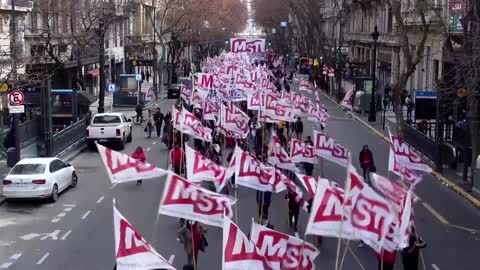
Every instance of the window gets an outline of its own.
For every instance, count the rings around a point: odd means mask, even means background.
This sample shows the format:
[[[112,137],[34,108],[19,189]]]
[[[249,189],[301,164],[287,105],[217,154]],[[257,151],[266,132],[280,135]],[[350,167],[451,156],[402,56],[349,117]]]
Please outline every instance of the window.
[[[94,117],[93,122],[93,124],[112,124],[121,123],[121,119],[117,116],[113,115],[101,115],[103,116],[98,116]]]
[[[53,160],[50,164],[49,170],[51,174],[62,169],[66,167],[66,164],[63,162],[59,160]]]
[[[39,174],[43,174],[45,171],[45,164],[17,164],[12,170],[10,173],[12,175],[26,175]]]

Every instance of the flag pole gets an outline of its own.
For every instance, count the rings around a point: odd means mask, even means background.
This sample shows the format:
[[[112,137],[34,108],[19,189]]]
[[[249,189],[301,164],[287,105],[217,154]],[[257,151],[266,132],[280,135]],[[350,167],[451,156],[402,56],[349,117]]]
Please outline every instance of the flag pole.
[[[193,265],[194,269],[197,269],[196,262],[195,250],[194,241],[193,225],[190,221],[190,225],[192,244],[192,251]],[[198,242],[197,244],[199,244]]]
[[[351,239],[349,239],[346,244],[346,245],[342,258],[340,263],[339,270],[341,270],[343,267],[344,260],[346,255],[346,251],[347,252],[350,240]]]
[[[336,258],[335,266],[335,270],[338,270],[338,265],[340,253],[341,243],[343,230],[344,212],[344,208],[346,203],[348,199],[348,194],[350,191],[350,185],[347,185],[344,194],[344,199],[342,207],[342,216],[340,224],[339,237],[337,245]],[[346,175],[346,184],[349,183],[349,175],[350,177],[349,169],[351,162],[351,153],[349,153],[348,156],[347,168]]]

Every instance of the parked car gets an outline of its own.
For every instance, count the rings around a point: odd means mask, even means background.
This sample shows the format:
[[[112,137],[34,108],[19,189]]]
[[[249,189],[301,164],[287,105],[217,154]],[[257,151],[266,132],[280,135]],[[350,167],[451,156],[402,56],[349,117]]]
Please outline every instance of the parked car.
[[[26,158],[17,163],[3,181],[3,189],[2,194],[8,199],[31,198],[49,198],[53,201],[57,200],[60,193],[68,188],[77,186],[78,181],[78,177],[73,166],[57,158]]]
[[[101,113],[93,116],[89,125],[86,130],[86,136],[88,143],[89,148],[93,150],[96,148],[95,143],[96,142],[102,143],[109,142],[117,143],[122,150],[127,142],[131,142],[133,137],[132,132],[132,126],[131,119],[127,119],[124,114],[120,113]]]
[[[180,91],[181,85],[179,84],[172,84],[168,89],[167,94],[167,98],[170,99],[176,99],[180,98]]]

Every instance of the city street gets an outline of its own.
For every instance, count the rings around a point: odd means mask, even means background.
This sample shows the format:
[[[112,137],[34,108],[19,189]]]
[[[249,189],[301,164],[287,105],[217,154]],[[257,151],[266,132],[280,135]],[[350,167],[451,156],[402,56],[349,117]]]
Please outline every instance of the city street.
[[[112,269],[114,264],[114,245],[112,199],[116,199],[118,209],[156,249],[164,257],[173,261],[173,265],[179,270],[186,262],[186,254],[176,238],[178,219],[157,214],[164,179],[145,180],[142,185],[124,184],[112,188],[98,153],[85,151],[71,161],[79,176],[78,186],[63,193],[55,204],[37,201],[17,202],[7,202],[0,206],[0,269],[76,270],[93,269]],[[422,250],[423,258],[420,269],[424,269],[445,270],[453,269],[472,270],[478,269],[477,261],[480,248],[480,211],[432,177],[428,175],[415,191],[420,198],[415,207],[415,218],[419,234],[427,243],[427,248]],[[368,144],[373,152],[378,172],[387,176],[388,154],[388,144],[321,95],[331,117],[326,132],[352,151],[354,165],[358,168],[358,153],[364,144]],[[160,167],[168,168],[168,151],[158,138],[147,139],[142,126],[135,126],[133,143],[128,144],[123,152],[130,155],[137,146],[142,146],[147,152],[147,161]],[[210,227],[207,236],[209,244],[206,253],[200,253],[198,269],[213,270],[221,269],[222,232],[220,228]],[[359,248],[355,242],[349,242],[342,269],[376,269],[377,262],[374,252],[367,247]],[[248,234],[252,216],[256,216],[255,190],[240,187],[238,194],[238,216],[233,220]],[[287,224],[288,211],[284,193],[274,195],[271,207],[269,220],[276,230],[293,233]],[[337,239],[326,239],[316,262],[317,269],[334,269]],[[324,177],[343,185],[345,177],[345,168],[324,160]],[[304,119],[305,129],[304,136],[312,135],[312,129],[320,129]],[[301,212],[299,228],[301,237],[306,225],[307,214]],[[165,100],[160,103],[163,112],[170,110],[174,100]],[[402,269],[400,252],[395,269]],[[319,175],[320,166],[316,165],[314,175]],[[298,81],[292,85],[292,89],[298,89]]]

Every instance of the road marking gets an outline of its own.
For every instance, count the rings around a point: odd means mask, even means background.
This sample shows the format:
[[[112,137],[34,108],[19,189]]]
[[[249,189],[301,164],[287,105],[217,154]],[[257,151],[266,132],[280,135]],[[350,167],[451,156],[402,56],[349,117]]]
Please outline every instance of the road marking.
[[[169,264],[173,264],[173,263],[175,256],[173,253],[172,256],[171,254],[168,260]]]
[[[6,269],[10,267],[13,263],[9,262],[7,263],[2,263],[4,264],[0,265],[0,268]]]
[[[67,208],[65,208],[64,211],[67,212],[71,211],[73,208],[71,207]]]
[[[473,229],[462,226],[450,224],[448,224],[448,226],[459,229],[464,230],[471,233],[472,234],[480,234],[480,231],[478,230]]]
[[[151,150],[150,146],[148,149],[147,147],[147,152]]]
[[[86,212],[81,218],[82,219],[86,219],[87,217],[91,212],[90,210]]]
[[[70,230],[66,232],[61,238],[61,240],[66,240],[66,239],[69,235],[70,233],[71,235],[72,230]]]
[[[43,263],[49,255],[48,251],[45,255],[44,253],[44,257],[43,255],[38,262],[36,264],[38,265]]]
[[[428,203],[424,202],[421,204],[431,213],[443,224],[446,225],[450,223],[437,211],[431,207]]]
[[[102,202],[104,200],[104,196],[103,196],[99,198],[96,203],[98,204]]]
[[[158,141],[153,141],[152,145],[153,144],[154,146],[157,142]]]
[[[16,260],[22,256],[22,254],[20,253],[16,253],[18,254],[14,254],[11,256],[10,257],[11,260]]]
[[[65,204],[62,206],[69,207],[74,207],[77,205],[73,204]]]
[[[60,221],[60,218],[54,218],[51,220],[52,223],[56,223]]]
[[[435,270],[440,270],[440,269],[436,264],[432,264],[432,266],[434,269]]]
[[[59,217],[63,217],[67,214],[63,212],[61,213],[60,213],[56,216]]]
[[[110,189],[114,189],[117,184],[118,183],[115,183],[111,185],[110,188]]]
[[[58,238],[58,234],[62,231],[60,230],[55,230],[54,232],[50,233],[42,234],[45,235],[41,237],[40,240],[45,240],[49,238],[53,240],[57,240]]]

